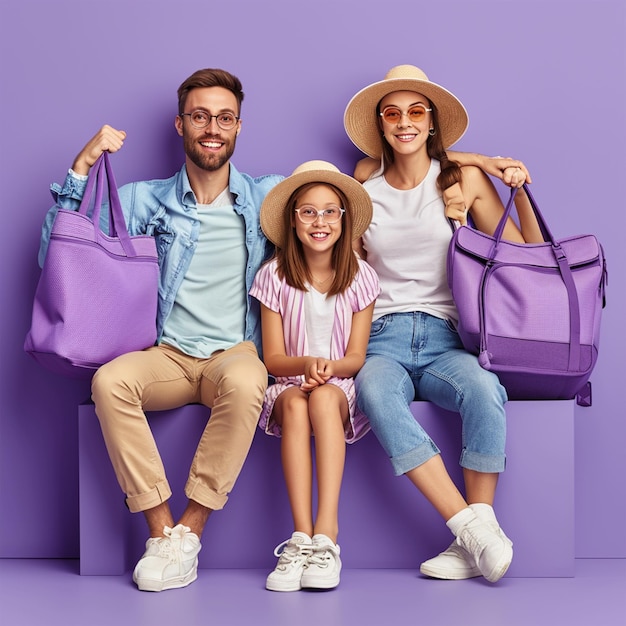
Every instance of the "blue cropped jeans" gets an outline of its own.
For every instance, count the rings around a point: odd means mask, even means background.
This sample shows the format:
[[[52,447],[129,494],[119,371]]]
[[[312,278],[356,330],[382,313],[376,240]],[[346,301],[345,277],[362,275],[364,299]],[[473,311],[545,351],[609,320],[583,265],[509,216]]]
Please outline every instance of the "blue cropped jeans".
[[[368,417],[373,431],[390,458],[396,475],[402,475],[419,466],[440,452],[436,445],[415,419],[408,406],[415,399],[430,401],[448,410],[459,412],[462,420],[462,448],[460,462],[462,467],[480,472],[497,473],[504,471],[505,461],[506,420],[504,405],[507,399],[506,392],[496,375],[481,368],[475,356],[464,350],[457,332],[449,322],[422,312],[387,314],[373,322],[365,364],[355,379],[358,406]]]

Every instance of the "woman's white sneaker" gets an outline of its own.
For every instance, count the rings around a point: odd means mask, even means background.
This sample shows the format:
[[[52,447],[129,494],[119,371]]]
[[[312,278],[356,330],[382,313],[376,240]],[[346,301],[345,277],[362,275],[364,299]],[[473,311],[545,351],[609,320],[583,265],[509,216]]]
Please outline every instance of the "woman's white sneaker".
[[[486,504],[473,504],[458,512],[445,523],[456,537],[456,543],[468,553],[479,569],[484,578],[491,582],[497,582],[505,574],[509,567],[513,556],[512,543],[500,528],[495,517],[492,507]]]
[[[275,568],[268,576],[266,580],[266,589],[273,591],[280,591],[284,592],[301,590],[301,579],[307,562],[307,558],[312,554],[313,550],[312,540],[307,534],[297,531],[292,534],[290,539],[279,544],[274,551],[274,555],[279,557],[278,562]]]
[[[481,576],[481,571],[472,556],[456,540],[443,552],[422,564],[420,570],[424,575],[434,578],[452,580],[458,580]],[[495,533],[499,534],[502,539],[512,547],[512,542],[504,533],[499,525],[492,507],[486,503],[470,504],[469,507],[480,520],[489,524]]]
[[[322,534],[317,534],[312,538],[313,546],[313,551],[308,558],[304,572],[302,576],[301,583],[302,588],[323,589],[331,589],[339,586],[341,568],[340,549],[339,545],[335,544],[330,538]]]
[[[426,576],[433,578],[448,580],[459,580],[482,576],[481,571],[475,563],[473,557],[462,547],[455,540],[445,551],[434,557],[422,563],[420,567],[420,572]]]

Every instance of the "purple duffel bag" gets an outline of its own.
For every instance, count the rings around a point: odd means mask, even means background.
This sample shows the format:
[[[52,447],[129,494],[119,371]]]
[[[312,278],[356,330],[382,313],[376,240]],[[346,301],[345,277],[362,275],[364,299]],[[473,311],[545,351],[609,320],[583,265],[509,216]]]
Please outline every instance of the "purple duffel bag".
[[[504,213],[492,237],[469,226],[462,226],[455,231],[448,251],[447,266],[448,281],[459,315],[458,331],[465,348],[478,356],[481,366],[496,373],[507,390],[509,399],[578,399],[581,404],[591,404],[589,377],[597,360],[602,309],[605,305],[605,289],[607,281],[606,261],[601,245],[594,235],[573,236],[558,241],[554,239],[526,184],[525,189],[546,243],[522,244],[502,240],[502,234],[513,205],[516,189],[512,191]]]

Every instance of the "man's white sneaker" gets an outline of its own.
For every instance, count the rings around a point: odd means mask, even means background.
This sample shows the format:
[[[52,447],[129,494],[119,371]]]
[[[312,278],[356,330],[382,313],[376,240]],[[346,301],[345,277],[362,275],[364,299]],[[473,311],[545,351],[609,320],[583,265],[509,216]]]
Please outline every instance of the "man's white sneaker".
[[[275,548],[274,553],[279,559],[275,569],[269,574],[266,580],[266,589],[273,591],[296,591],[301,589],[301,580],[308,556],[313,552],[312,540],[307,534],[297,531],[292,534],[290,539],[281,543]]]
[[[425,575],[433,578],[449,580],[459,580],[482,576],[481,571],[475,563],[473,557],[462,547],[455,540],[445,551],[434,557],[422,563],[420,567],[420,572]]]
[[[313,552],[308,558],[304,572],[302,576],[301,583],[302,588],[325,589],[331,589],[338,586],[340,579],[341,566],[340,551],[340,547],[336,544],[328,537],[322,534],[317,534],[312,538],[313,546]]]
[[[165,537],[148,539],[146,543],[146,551],[135,567],[133,574],[133,580],[141,591],[152,591],[156,592],[169,589],[184,587],[197,579],[198,554],[202,546],[197,535],[191,532],[189,528],[180,524],[173,528],[165,527],[164,532]]]

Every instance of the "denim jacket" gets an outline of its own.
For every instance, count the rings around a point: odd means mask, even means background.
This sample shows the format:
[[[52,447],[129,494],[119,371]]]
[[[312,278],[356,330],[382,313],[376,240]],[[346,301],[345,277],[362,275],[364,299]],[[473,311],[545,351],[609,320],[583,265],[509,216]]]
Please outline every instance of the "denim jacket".
[[[196,198],[191,188],[184,164],[182,169],[170,179],[135,182],[122,186],[118,191],[130,235],[148,234],[156,238],[160,269],[160,279],[157,318],[157,342],[161,339],[165,322],[171,312],[176,295],[194,254],[199,234],[199,223],[197,216]],[[254,178],[240,172],[230,163],[229,188],[235,199],[235,211],[243,218],[245,225],[245,243],[247,251],[246,288],[248,293],[256,273],[261,265],[271,254],[272,248],[261,230],[259,219],[260,206],[267,192],[283,179],[280,175],[270,175]],[[69,173],[62,187],[55,183],[50,188],[56,204],[49,211],[44,221],[38,263],[43,267],[51,230],[58,209],[78,210],[86,185],[85,181]],[[258,301],[248,295],[245,330],[245,340],[254,341],[261,356],[260,310]],[[102,211],[102,229],[108,233],[108,211]]]

